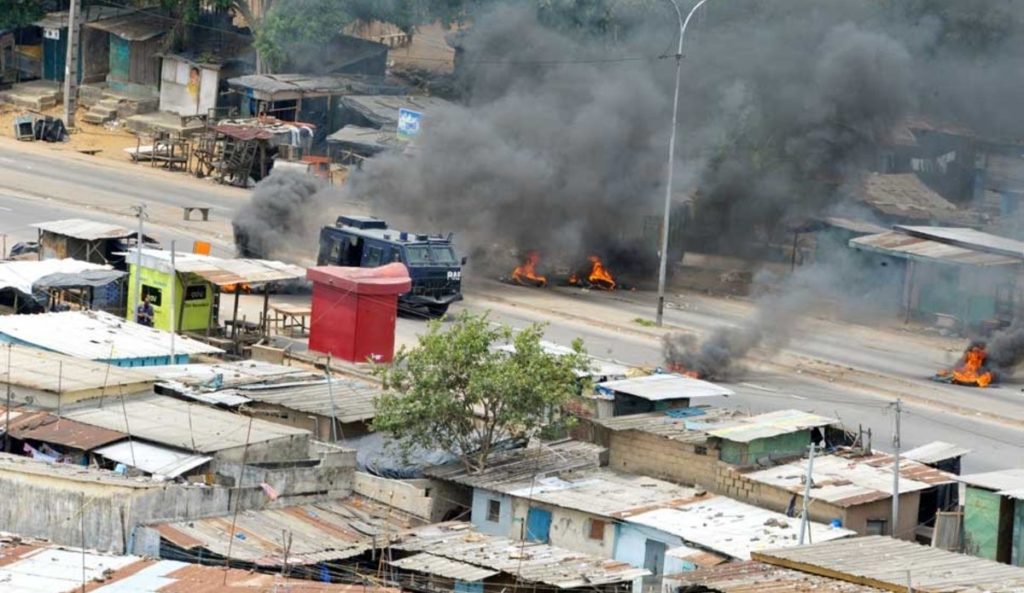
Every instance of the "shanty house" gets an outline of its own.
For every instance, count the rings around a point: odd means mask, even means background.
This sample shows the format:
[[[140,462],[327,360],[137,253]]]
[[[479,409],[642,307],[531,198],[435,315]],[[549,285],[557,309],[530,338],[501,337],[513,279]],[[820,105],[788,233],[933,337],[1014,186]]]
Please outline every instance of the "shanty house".
[[[7,309],[14,313],[35,313],[74,306],[83,309],[97,309],[120,313],[123,309],[123,278],[126,274],[109,266],[71,259],[44,259],[0,262],[0,310]]]
[[[240,106],[241,117],[272,116],[285,121],[298,121],[312,124],[319,133],[316,143],[345,124],[347,111],[342,98],[355,95],[402,95],[408,92],[408,88],[390,81],[382,77],[345,74],[253,74],[228,79],[228,85],[243,97]]]
[[[150,366],[187,363],[194,355],[223,353],[221,349],[184,336],[174,337],[168,332],[127,321],[103,311],[67,311],[41,314],[0,316],[0,341],[29,346],[87,360],[103,362],[122,367]]]
[[[197,57],[180,54],[164,54],[159,56],[160,66],[159,110],[183,116],[207,115],[210,111],[218,106],[221,65]]]
[[[284,426],[257,419],[253,419],[166,396],[150,394],[126,399],[117,406],[103,405],[99,402],[86,402],[64,411],[65,416],[82,423],[123,432],[130,432],[133,436],[157,444],[212,456],[219,460],[236,462],[245,457],[248,463],[279,462],[310,459],[310,431]]]
[[[633,567],[626,563],[538,542],[517,542],[502,536],[490,535],[473,530],[469,524],[455,522],[429,525],[404,533],[395,538],[390,547],[392,555],[385,560],[392,567],[401,570],[400,582],[412,589],[455,591],[462,593],[497,593],[520,587],[569,591],[585,591],[609,593],[623,593],[640,590],[641,579],[649,574],[646,570]]]
[[[8,344],[0,349],[0,367],[7,367],[6,361],[10,356],[10,369],[4,369],[0,376],[0,385],[5,390],[10,385],[12,402],[56,410],[83,400],[114,396],[131,396],[152,391],[154,381],[152,377],[139,371],[15,344]]]
[[[964,486],[963,515],[963,551],[979,557],[1024,567],[1024,495],[1024,469],[1010,469],[962,476],[960,480]]]
[[[387,506],[355,496],[333,500],[285,507],[277,509],[249,510],[238,514],[235,524],[236,539],[225,538],[225,517],[210,517],[188,521],[155,522],[137,529],[134,535],[134,552],[145,556],[210,564],[279,571],[287,564],[292,575],[319,578],[324,568],[361,557],[375,548],[383,548],[400,533],[424,523]],[[287,550],[281,538],[281,533],[290,534],[291,540]]]
[[[207,591],[222,593],[259,593],[275,591],[299,593],[399,593],[398,589],[359,584],[324,583],[285,577],[279,574],[262,574],[234,569],[198,565],[190,561],[153,560],[136,556],[116,556],[100,554],[92,550],[22,542],[18,545],[5,546],[0,553],[0,581],[13,592],[72,593],[85,588],[92,593],[165,593]]]
[[[176,331],[195,331],[215,327],[214,306],[217,292],[226,287],[255,286],[305,277],[305,272],[302,268],[280,262],[265,260],[226,259],[188,253],[175,253],[173,267],[171,251],[143,249],[140,257],[134,249],[126,255],[129,266],[129,302],[136,302],[135,287],[138,282],[143,297],[148,297],[154,310],[154,328],[171,330],[172,308],[176,308],[175,321]],[[127,318],[132,319],[135,311],[127,311]],[[262,319],[266,319],[267,311],[265,306]],[[265,302],[270,292],[265,291]]]
[[[17,64],[20,79],[27,80],[38,78],[48,81],[63,82],[66,71],[68,20],[68,10],[56,12],[49,12],[29,27],[24,27],[18,31]],[[79,82],[88,81],[98,66],[106,67],[107,45],[106,34],[82,26],[78,60],[82,66],[79,70]],[[79,15],[80,22],[85,24],[130,13],[130,9],[95,5],[83,7]]]
[[[715,490],[723,472],[731,472],[733,467],[763,466],[800,457],[805,454],[810,444],[838,440],[836,419],[794,410],[783,410],[752,416],[723,408],[697,407],[589,420],[592,441],[608,448],[609,467],[616,470],[647,475],[686,484],[697,484]]]
[[[899,526],[891,526],[893,487],[893,456],[881,452],[866,453],[858,449],[845,448],[830,454],[814,456],[809,514],[812,520],[828,523],[838,520],[841,526],[863,535],[889,535],[901,539],[931,541],[931,530],[937,511],[954,509],[957,505],[956,476],[907,460],[900,460],[899,505]],[[800,460],[757,471],[735,471],[721,474],[715,490],[765,508],[781,512],[801,508],[808,468],[808,459]]]
[[[689,407],[692,400],[717,397],[727,397],[735,394],[732,390],[709,382],[677,374],[658,374],[603,382],[595,385],[594,394],[585,398],[594,401],[593,407],[587,417],[604,418],[651,412],[661,412]]]
[[[978,226],[982,221],[977,213],[959,208],[930,188],[915,173],[890,174],[870,173],[852,191],[852,198],[872,213],[874,219],[891,224],[940,224],[962,226]]]
[[[204,516],[228,513],[237,499],[242,509],[266,504],[266,496],[259,488],[240,491],[197,485],[181,484],[138,477],[127,477],[111,471],[64,463],[53,463],[0,453],[0,515],[3,519],[5,531],[31,537],[44,538],[58,544],[75,545],[85,540],[92,549],[122,553],[131,545],[133,530],[136,524],[161,520],[188,520]]]
[[[891,303],[893,310],[901,308],[903,317],[922,319],[957,330],[979,329],[988,330],[1012,324],[1020,307],[1016,295],[1021,290],[1022,272],[1024,268],[1024,242],[997,236],[967,228],[902,226],[898,225],[891,231],[852,239],[849,247],[864,254],[879,276],[878,283],[902,287],[896,296],[900,301]]]
[[[137,232],[117,225],[102,223],[81,219],[66,219],[32,224],[38,230],[40,259],[63,259],[68,258],[96,264],[111,265],[118,269],[126,269],[122,253],[128,244],[136,243]],[[144,236],[143,241],[153,243],[151,238]]]
[[[374,399],[382,393],[379,385],[355,378],[333,374],[329,377],[300,367],[279,365],[249,360],[212,364],[180,365],[148,368],[158,379],[157,391],[175,395],[230,409],[240,409],[244,414],[276,423],[310,430],[317,439],[324,441],[344,440],[370,433],[370,422],[375,416]]]
[[[97,43],[86,60],[86,64],[94,64],[86,69],[92,77],[103,72],[102,59],[106,57],[104,79],[108,88],[118,93],[146,97],[155,95],[160,81],[160,61],[158,55],[164,44],[164,35],[173,27],[173,20],[151,11],[139,11],[131,13],[85,23],[84,28],[105,34],[107,44]]]

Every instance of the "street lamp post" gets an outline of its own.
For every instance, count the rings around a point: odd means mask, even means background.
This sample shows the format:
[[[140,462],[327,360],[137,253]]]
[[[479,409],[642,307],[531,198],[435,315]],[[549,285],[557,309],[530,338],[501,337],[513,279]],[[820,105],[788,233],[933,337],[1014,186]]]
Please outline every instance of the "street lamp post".
[[[684,18],[676,0],[668,0],[676,11],[679,22],[679,33],[678,48],[675,55],[676,63],[675,83],[668,157],[668,165],[666,191],[662,226],[658,284],[658,296],[656,320],[656,325],[660,327],[663,323],[667,266],[672,194],[673,170],[681,70],[683,42],[686,29],[691,19],[696,12],[707,0],[701,0],[695,4],[689,13]]]

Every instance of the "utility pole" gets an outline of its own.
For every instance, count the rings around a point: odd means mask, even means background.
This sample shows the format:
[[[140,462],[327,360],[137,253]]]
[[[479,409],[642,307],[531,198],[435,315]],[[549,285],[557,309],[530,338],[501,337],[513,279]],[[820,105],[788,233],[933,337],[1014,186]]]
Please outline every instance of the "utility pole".
[[[170,258],[171,274],[170,297],[170,358],[171,364],[175,364],[175,336],[177,329],[177,310],[176,291],[177,279],[175,255],[176,247],[176,243],[173,239],[170,244]]]
[[[809,450],[808,464],[805,479],[805,486],[803,496],[799,540],[799,545],[803,545],[805,540],[805,535],[809,529],[809,503],[812,485],[813,485],[813,465],[816,448],[815,444],[811,443]]]
[[[656,325],[660,328],[663,324],[663,319],[670,225],[675,144],[677,123],[681,73],[681,65],[684,35],[689,22],[695,13],[707,0],[699,0],[684,19],[677,0],[669,0],[676,12],[679,23],[679,32],[678,47],[675,56],[676,63],[675,82],[668,154],[668,163],[665,200],[661,233],[661,238],[658,283],[658,294],[656,318]]]
[[[894,405],[895,411],[895,428],[893,438],[894,455],[893,474],[892,515],[891,519],[892,525],[890,531],[891,537],[896,537],[898,530],[899,508],[899,483],[900,475],[901,419],[902,403],[900,399],[897,399]]]
[[[12,391],[11,382],[11,358],[13,343],[7,343],[7,374],[6,397],[5,425],[4,438],[4,453],[10,453],[10,415]]]
[[[141,203],[133,208],[137,214],[138,222],[136,253],[136,266],[134,284],[134,296],[131,310],[133,315],[136,315],[139,304],[142,298],[141,291],[141,272],[142,248],[144,243],[143,226],[146,215],[146,207],[145,203]]]
[[[64,122],[68,129],[75,127],[75,113],[77,105],[77,93],[79,33],[79,22],[80,0],[71,0],[68,17],[68,31],[64,94]]]

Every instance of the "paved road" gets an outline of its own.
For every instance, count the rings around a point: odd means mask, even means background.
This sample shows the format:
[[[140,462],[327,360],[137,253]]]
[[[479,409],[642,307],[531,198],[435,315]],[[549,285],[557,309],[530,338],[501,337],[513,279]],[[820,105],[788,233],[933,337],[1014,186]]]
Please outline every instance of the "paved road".
[[[965,444],[975,450],[965,463],[970,470],[997,469],[1024,453],[1024,439],[1019,427],[997,422],[997,417],[1024,421],[1024,404],[1018,384],[978,391],[927,382],[929,374],[954,361],[963,342],[809,319],[784,353],[758,353],[748,371],[728,383],[738,394],[723,403],[756,411],[792,407],[840,416],[849,425],[861,424],[874,428],[877,446],[883,449],[892,421],[889,405],[898,396],[908,401],[903,443],[910,447],[938,438]],[[248,193],[169,173],[54,152],[42,145],[22,145],[0,138],[0,232],[27,240],[35,236],[28,224],[46,219],[76,216],[131,225],[128,207],[142,199],[151,207],[151,231],[164,242],[175,239],[185,243],[197,238],[212,240],[220,253],[231,252],[229,220]],[[573,290],[533,290],[506,286],[484,280],[470,287],[466,301],[455,310],[491,311],[492,319],[519,327],[538,321],[548,323],[547,337],[564,345],[581,336],[592,354],[632,364],[656,365],[661,363],[659,332],[636,323],[635,318],[650,319],[654,297],[645,293],[604,293]],[[668,326],[705,333],[724,323],[738,323],[753,311],[747,301],[712,299],[688,294],[672,296],[666,319]],[[212,208],[210,223],[186,223],[181,220],[181,206],[200,205]],[[409,342],[424,328],[421,321],[403,318],[399,325],[399,340]]]

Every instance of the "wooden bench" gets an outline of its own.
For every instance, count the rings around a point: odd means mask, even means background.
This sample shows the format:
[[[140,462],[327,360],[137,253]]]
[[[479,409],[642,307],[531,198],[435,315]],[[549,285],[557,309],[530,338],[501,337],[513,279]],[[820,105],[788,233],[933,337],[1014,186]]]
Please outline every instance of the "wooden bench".
[[[208,221],[208,219],[210,208],[206,207],[184,206],[183,208],[184,214],[184,220],[191,221],[191,215],[193,211],[197,211],[200,213],[202,222]]]

